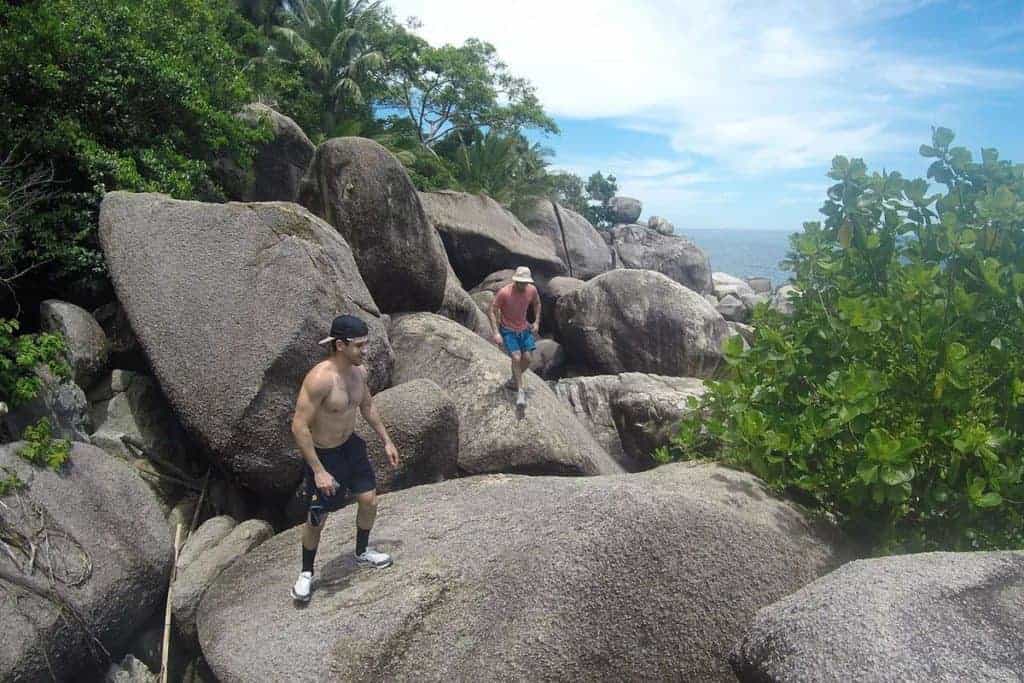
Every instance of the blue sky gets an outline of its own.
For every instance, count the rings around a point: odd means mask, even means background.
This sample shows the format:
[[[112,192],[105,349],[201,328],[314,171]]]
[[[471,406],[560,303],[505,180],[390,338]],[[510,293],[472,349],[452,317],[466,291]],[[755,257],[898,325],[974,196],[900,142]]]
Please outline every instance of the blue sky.
[[[928,165],[916,150],[930,139],[931,125],[950,127],[977,158],[981,146],[999,148],[1001,157],[1024,162],[1024,136],[1019,125],[1024,107],[1024,3],[1019,0],[805,0],[799,1],[639,0],[389,0],[397,18],[415,16],[423,23],[418,32],[433,44],[460,43],[470,35],[491,42],[514,73],[532,80],[544,105],[562,128],[561,135],[541,139],[556,152],[552,165],[586,176],[597,169],[617,175],[621,194],[640,198],[645,214],[667,216],[682,233],[688,228],[797,230],[804,220],[816,220],[829,180],[824,176],[835,153],[864,158],[870,169],[895,169],[910,177],[923,176]]]

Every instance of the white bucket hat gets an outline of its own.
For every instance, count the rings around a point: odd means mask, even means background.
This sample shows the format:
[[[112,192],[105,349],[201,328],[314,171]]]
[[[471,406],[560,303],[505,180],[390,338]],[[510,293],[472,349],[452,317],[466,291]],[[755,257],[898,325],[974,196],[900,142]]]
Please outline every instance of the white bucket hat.
[[[512,278],[512,282],[533,283],[534,281],[529,268],[525,266],[516,267],[516,270]]]

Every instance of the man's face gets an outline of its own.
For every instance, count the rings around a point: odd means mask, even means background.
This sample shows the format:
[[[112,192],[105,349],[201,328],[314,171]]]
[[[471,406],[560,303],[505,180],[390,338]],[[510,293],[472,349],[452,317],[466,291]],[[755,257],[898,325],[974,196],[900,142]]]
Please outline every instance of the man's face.
[[[526,287],[527,287],[527,283],[521,282],[514,282],[514,288],[518,291],[520,292],[525,291]]]
[[[364,337],[346,341],[342,341],[338,346],[339,352],[353,365],[361,365],[363,362],[365,349],[369,339],[368,337]]]

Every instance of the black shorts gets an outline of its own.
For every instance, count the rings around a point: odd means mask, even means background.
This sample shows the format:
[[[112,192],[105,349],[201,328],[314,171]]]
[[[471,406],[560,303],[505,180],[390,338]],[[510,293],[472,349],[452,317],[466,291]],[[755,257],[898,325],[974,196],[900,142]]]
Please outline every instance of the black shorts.
[[[327,512],[338,510],[344,505],[346,489],[355,495],[376,489],[375,473],[367,455],[366,442],[353,433],[345,443],[333,448],[315,448],[317,454],[324,467],[339,484],[334,496],[327,496],[317,489],[313,472],[309,465],[305,465],[305,481],[306,493],[310,511],[317,510]]]

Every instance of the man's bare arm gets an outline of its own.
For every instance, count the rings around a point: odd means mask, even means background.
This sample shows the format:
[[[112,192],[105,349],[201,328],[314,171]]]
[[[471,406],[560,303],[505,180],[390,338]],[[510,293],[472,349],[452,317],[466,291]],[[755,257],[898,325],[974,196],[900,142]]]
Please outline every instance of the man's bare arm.
[[[535,288],[535,295],[531,304],[534,314],[533,330],[535,334],[539,334],[540,320],[541,322],[542,305],[540,296],[538,291]]]
[[[500,312],[497,306],[497,295],[488,310],[488,317],[492,327],[494,341],[500,348],[502,341],[499,331],[498,316]]]
[[[392,467],[398,466],[398,454],[397,449],[392,442],[385,426],[382,421],[374,403],[368,386],[365,381],[365,373],[364,376],[364,385],[363,398],[360,404],[360,412],[364,418],[381,440],[384,446],[385,452]]]
[[[306,376],[300,390],[291,427],[294,438],[306,462],[311,468],[315,475],[326,471],[318,457],[315,449],[310,426],[316,415],[316,411],[329,392],[331,387],[330,383],[321,380],[312,372]]]

